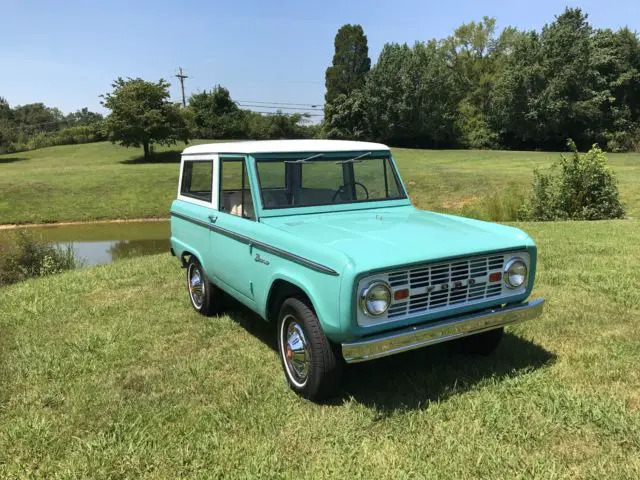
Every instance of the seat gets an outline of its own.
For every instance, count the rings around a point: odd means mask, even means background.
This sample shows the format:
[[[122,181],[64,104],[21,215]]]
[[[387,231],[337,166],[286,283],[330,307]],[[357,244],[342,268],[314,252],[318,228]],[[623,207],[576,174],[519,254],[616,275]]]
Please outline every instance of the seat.
[[[242,205],[243,195],[240,191],[224,193],[224,210],[232,215],[243,216],[246,218],[255,218],[250,192],[245,190],[244,193],[244,215],[242,215]]]

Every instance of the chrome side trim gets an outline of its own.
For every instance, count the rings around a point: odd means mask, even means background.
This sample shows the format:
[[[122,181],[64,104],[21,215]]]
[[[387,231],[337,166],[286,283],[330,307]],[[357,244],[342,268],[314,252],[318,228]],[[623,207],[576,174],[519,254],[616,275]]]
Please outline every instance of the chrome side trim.
[[[452,340],[532,319],[540,315],[543,309],[544,299],[540,298],[518,305],[496,308],[408,328],[398,331],[388,332],[342,344],[342,352],[346,363],[356,363],[396,354],[402,352]]]
[[[171,211],[171,215],[184,220],[209,229],[210,230],[251,246],[253,246],[280,257],[292,261],[301,265],[319,272],[334,276],[339,276],[339,273],[329,267],[323,265],[278,248],[226,229],[183,214]]]

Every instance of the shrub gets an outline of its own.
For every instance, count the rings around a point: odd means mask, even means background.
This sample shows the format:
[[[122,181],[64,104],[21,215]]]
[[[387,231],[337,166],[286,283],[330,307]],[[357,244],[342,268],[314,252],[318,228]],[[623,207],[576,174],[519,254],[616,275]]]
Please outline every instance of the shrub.
[[[33,235],[24,228],[7,237],[0,245],[0,285],[11,284],[31,278],[56,274],[66,270],[73,269],[80,265],[71,246],[64,248],[51,246]]]
[[[624,217],[624,209],[620,201],[616,177],[608,165],[606,155],[595,143],[586,154],[580,154],[572,140],[568,140],[568,145],[572,152],[570,156],[561,155],[560,159],[546,172],[534,171],[532,200],[522,215],[524,219],[541,220],[598,220]]]

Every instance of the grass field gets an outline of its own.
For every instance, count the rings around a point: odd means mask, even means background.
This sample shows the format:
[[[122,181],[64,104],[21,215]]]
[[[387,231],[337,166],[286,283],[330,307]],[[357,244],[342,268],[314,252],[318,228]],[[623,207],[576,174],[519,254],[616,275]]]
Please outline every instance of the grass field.
[[[189,477],[370,478],[640,478],[640,231],[640,222],[632,221],[521,224],[537,240],[541,253],[535,296],[547,297],[547,312],[537,321],[511,328],[495,355],[483,359],[457,355],[444,345],[348,368],[342,392],[332,403],[320,406],[297,398],[285,384],[274,347],[275,334],[271,327],[239,307],[220,317],[204,319],[191,310],[184,288],[183,272],[169,255],[140,258],[15,285],[0,290],[0,478],[32,477],[169,478]]]
[[[177,186],[179,152],[183,146],[175,146],[173,150],[159,149],[158,163],[142,164],[138,158],[141,152],[135,149],[127,149],[107,143],[93,144],[52,147],[28,152],[0,156],[0,224],[15,223],[31,223],[122,218],[166,217]],[[485,200],[491,196],[503,194],[510,189],[525,190],[530,187],[533,167],[545,167],[558,157],[558,153],[453,150],[449,151],[394,149],[401,173],[414,203],[421,208],[482,217]],[[628,216],[640,217],[640,154],[609,154],[610,161],[619,178],[622,198],[628,207]]]

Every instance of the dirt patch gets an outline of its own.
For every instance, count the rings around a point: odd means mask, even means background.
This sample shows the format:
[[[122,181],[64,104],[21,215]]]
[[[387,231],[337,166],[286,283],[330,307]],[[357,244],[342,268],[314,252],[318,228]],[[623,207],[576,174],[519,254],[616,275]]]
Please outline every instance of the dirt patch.
[[[447,200],[442,203],[442,207],[449,209],[460,209],[464,207],[478,202],[479,197],[466,197],[458,199],[452,200]]]

